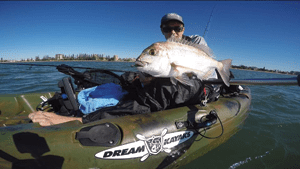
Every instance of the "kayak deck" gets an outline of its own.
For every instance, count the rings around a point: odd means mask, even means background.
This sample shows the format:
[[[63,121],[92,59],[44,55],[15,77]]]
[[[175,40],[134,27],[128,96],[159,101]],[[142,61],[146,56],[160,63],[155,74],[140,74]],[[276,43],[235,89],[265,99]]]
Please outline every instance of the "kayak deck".
[[[53,97],[54,93],[34,93],[18,95],[16,94],[12,94],[0,95],[0,126],[6,126],[18,124],[29,123],[30,119],[28,118],[28,114],[29,114],[36,111],[36,108],[38,104],[42,101],[40,97],[41,96],[45,96],[43,97],[49,98]]]
[[[7,168],[26,166],[30,168],[34,168],[39,165],[54,168],[121,168],[169,168],[177,168],[190,162],[198,158],[226,141],[239,130],[248,115],[251,101],[250,88],[246,88],[237,95],[220,97],[218,101],[206,104],[208,106],[193,105],[151,113],[121,117],[114,119],[104,119],[90,123],[82,124],[78,121],[74,121],[62,124],[45,127],[42,127],[35,123],[29,123],[28,114],[34,111],[36,106],[41,102],[40,94],[10,95],[0,96],[1,102],[0,111],[1,109],[0,128],[0,166]],[[94,130],[92,136],[102,135],[108,136],[105,138],[99,137],[95,137],[95,139],[105,140],[112,136],[106,131],[101,129],[109,125],[108,129],[117,133],[112,140],[104,146],[98,145],[90,145],[80,139],[81,135],[85,137],[88,131]],[[200,119],[213,111],[216,112],[219,119],[216,123],[207,127],[200,127]],[[54,93],[47,93],[43,96],[51,97]]]

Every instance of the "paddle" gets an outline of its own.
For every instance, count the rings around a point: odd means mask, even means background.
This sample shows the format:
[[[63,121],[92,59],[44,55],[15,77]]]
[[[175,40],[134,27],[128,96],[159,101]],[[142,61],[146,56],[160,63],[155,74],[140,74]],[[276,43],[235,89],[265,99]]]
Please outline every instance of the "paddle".
[[[230,85],[296,85],[300,86],[300,75],[296,76],[298,77],[286,78],[263,78],[245,79],[234,79],[230,80]],[[203,82],[206,84],[223,84],[223,82],[221,79],[217,79],[215,80],[204,80]]]

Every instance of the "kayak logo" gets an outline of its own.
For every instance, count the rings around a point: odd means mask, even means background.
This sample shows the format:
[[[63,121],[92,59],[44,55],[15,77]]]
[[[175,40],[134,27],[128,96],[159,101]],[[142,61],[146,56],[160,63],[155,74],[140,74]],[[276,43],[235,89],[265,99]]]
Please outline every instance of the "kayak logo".
[[[163,150],[168,153],[172,152],[171,151],[171,149],[163,149],[163,136],[165,136],[167,132],[167,129],[164,129],[162,132],[161,136],[153,136],[147,139],[143,135],[137,134],[136,137],[141,140],[143,140],[147,148],[148,152],[148,154],[144,155],[141,159],[141,161],[143,161],[147,159],[151,153],[152,154],[154,155],[160,153],[162,149]]]
[[[171,133],[167,134],[167,129],[163,129],[161,135],[157,136],[154,135],[148,138],[140,134],[135,135],[140,140],[135,142],[134,142],[123,145],[106,150],[100,152],[96,154],[95,155],[96,158],[105,159],[127,159],[143,157],[139,160],[141,161],[145,161],[150,155],[154,155],[158,154],[162,151],[167,152],[165,153],[170,153],[172,148],[186,141],[192,137],[194,133],[193,131],[184,131]]]

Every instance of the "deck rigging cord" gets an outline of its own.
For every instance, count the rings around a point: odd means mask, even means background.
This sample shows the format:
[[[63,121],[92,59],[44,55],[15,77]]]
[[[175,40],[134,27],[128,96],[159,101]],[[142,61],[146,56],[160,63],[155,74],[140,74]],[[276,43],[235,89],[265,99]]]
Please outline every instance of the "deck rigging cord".
[[[209,139],[216,139],[222,136],[224,132],[224,128],[221,120],[217,114],[216,112],[216,116],[220,123],[222,131],[220,135],[213,137],[209,137],[205,136],[206,130],[206,128],[204,128],[205,133],[203,134],[200,133],[202,132],[197,131],[197,135],[198,134],[203,137]]]
[[[212,110],[210,113],[205,116],[202,116],[200,120],[201,123],[190,123],[191,127],[196,129],[196,134],[197,134],[203,137],[199,140],[196,141],[200,141],[202,138],[211,139],[216,139],[222,136],[224,132],[224,128],[222,122],[217,113],[215,110]],[[209,128],[211,128],[212,125],[216,124],[218,120],[219,120],[222,131],[221,132],[218,136],[212,137],[205,136],[206,133]],[[199,129],[204,129],[201,131],[197,130]],[[201,134],[201,132],[204,132],[204,134]]]

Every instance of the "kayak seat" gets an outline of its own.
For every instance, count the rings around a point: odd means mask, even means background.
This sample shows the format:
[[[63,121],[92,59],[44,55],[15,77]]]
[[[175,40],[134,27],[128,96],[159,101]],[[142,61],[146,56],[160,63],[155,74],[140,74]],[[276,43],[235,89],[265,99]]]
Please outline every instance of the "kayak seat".
[[[54,96],[46,101],[49,103],[52,106],[55,113],[65,116],[81,116],[79,109],[79,104],[77,101],[76,93],[75,91],[70,77],[65,77],[60,81],[58,82],[58,86],[61,90],[61,92],[56,92]]]

